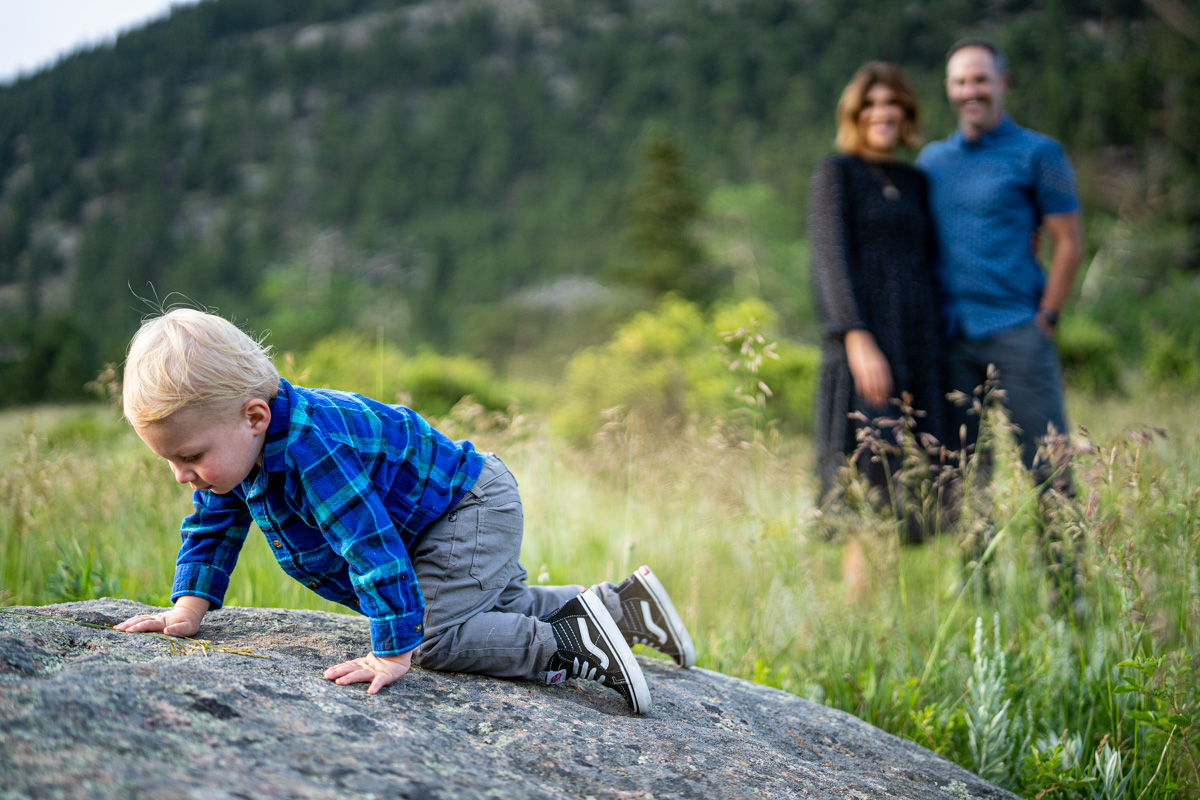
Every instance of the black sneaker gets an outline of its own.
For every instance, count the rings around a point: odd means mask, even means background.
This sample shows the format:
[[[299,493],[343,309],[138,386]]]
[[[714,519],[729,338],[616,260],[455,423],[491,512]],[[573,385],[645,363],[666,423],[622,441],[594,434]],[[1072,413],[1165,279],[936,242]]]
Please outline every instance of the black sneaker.
[[[559,649],[551,658],[547,670],[546,684],[558,683],[568,678],[583,678],[600,682],[619,692],[627,701],[635,714],[643,714],[651,709],[651,699],[647,683],[633,653],[622,637],[615,622],[599,598],[589,589],[576,596],[544,621],[550,623]]]
[[[626,641],[631,644],[642,644],[667,654],[682,667],[689,668],[695,664],[695,650],[687,630],[664,587],[648,566],[644,565],[616,588],[623,613],[618,626]]]

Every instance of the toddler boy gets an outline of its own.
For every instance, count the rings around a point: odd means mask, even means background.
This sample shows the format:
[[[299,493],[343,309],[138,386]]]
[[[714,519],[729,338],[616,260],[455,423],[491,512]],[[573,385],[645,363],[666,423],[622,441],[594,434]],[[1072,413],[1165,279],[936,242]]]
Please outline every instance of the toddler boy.
[[[524,516],[515,479],[496,455],[479,453],[469,441],[451,441],[411,410],[350,393],[297,387],[280,377],[262,346],[224,318],[191,309],[178,309],[145,322],[130,344],[123,381],[123,412],[143,442],[170,465],[177,481],[193,487],[194,512],[183,520],[170,610],[123,621],[116,629],[195,635],[206,610],[220,606],[251,521],[263,531],[283,571],[321,596],[357,610],[369,619],[372,653],[328,668],[323,676],[340,684],[369,681],[371,694],[405,675],[411,666],[558,683],[574,677],[596,680],[620,692],[636,714],[650,710],[650,691],[629,645],[642,642],[667,654],[685,668],[695,663],[692,641],[665,589],[645,565],[619,585],[605,582],[589,588],[528,586],[519,558]]]

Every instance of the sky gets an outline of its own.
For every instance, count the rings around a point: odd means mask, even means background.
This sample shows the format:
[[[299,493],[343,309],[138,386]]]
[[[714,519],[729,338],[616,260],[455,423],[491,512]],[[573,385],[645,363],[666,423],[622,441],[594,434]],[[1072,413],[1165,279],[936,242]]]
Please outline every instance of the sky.
[[[31,74],[53,64],[58,58],[79,49],[112,41],[120,33],[166,15],[172,6],[189,4],[197,0],[0,0],[0,84],[9,84],[20,76]]]

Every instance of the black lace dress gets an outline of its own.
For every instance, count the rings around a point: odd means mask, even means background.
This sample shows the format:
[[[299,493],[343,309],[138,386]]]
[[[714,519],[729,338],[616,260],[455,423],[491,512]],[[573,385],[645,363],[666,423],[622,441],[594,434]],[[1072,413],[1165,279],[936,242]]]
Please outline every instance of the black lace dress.
[[[878,163],[843,154],[828,156],[820,162],[811,181],[808,208],[813,290],[824,335],[815,438],[822,501],[831,500],[839,469],[856,447],[856,431],[862,425],[848,416],[857,410],[870,419],[898,416],[898,406],[870,407],[855,392],[843,341],[846,332],[861,327],[870,332],[891,366],[894,398],[910,392],[914,407],[927,415],[918,419],[918,429],[945,441],[946,417],[943,371],[943,334],[933,268],[934,234],[927,206],[927,184],[924,174],[901,162]],[[860,460],[859,467],[876,486],[885,482],[882,464]]]

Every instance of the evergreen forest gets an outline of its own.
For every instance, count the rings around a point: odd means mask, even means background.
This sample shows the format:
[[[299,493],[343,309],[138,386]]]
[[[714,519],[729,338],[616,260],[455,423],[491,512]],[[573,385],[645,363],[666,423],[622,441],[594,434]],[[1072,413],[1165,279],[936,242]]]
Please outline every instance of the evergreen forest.
[[[783,340],[815,342],[804,245],[804,200],[813,164],[832,147],[835,100],[854,69],[868,58],[896,61],[909,71],[922,95],[925,138],[940,138],[954,127],[941,87],[944,52],[960,35],[985,34],[1008,50],[1015,80],[1007,103],[1016,120],[1063,140],[1077,167],[1089,244],[1074,331],[1064,333],[1064,354],[1151,367],[1166,380],[1195,380],[1200,333],[1195,321],[1200,252],[1200,13],[1182,0],[917,0],[903,4],[883,0],[204,0],[98,48],[73,54],[49,69],[0,88],[0,375],[6,404],[78,399],[105,365],[117,362],[143,314],[179,302],[204,305],[270,336],[278,351],[303,351],[333,333],[349,332],[405,351],[468,355],[507,375],[554,379],[578,348],[604,341],[620,323],[669,293],[699,305],[758,298],[770,306]]]

